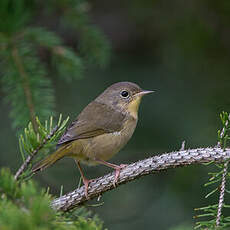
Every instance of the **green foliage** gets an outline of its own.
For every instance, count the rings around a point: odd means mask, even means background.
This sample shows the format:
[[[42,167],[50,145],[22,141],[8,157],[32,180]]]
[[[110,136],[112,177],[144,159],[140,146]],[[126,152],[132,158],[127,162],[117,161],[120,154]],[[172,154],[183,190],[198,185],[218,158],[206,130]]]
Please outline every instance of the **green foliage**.
[[[79,35],[79,49],[80,53],[86,62],[92,64],[96,64],[103,67],[106,65],[109,59],[110,51],[110,46],[108,41],[105,36],[100,29],[95,26],[90,24],[89,18],[87,14],[89,10],[90,6],[88,2],[83,0],[79,1],[73,0],[64,2],[60,1],[62,4],[58,7],[67,7],[67,10],[64,11],[64,16],[61,20],[62,26],[68,26],[73,29],[77,31]],[[71,2],[72,7],[68,9],[67,5]]]
[[[23,161],[22,165],[16,173],[17,177],[13,177],[9,170],[3,168],[0,173],[0,191],[2,200],[0,200],[0,209],[3,210],[0,214],[0,229],[14,230],[47,229],[58,229],[63,230],[67,229],[74,230],[99,230],[103,228],[102,223],[97,216],[93,216],[84,208],[77,208],[69,213],[57,212],[52,209],[50,205],[53,198],[45,190],[41,190],[31,179],[31,169],[33,157],[38,154],[37,159],[43,158],[55,145],[57,140],[64,130],[69,119],[62,120],[62,114],[55,125],[52,115],[49,120],[44,122],[44,126],[37,117],[36,119],[37,127],[36,132],[34,129],[31,122],[29,123],[27,128],[24,129],[24,133],[19,136],[19,146]],[[19,178],[21,180],[14,180]]]
[[[19,174],[23,178],[28,177],[31,173],[32,160],[35,155],[39,155],[37,157],[38,160],[42,158],[52,150],[56,144],[58,139],[65,129],[69,118],[62,120],[62,115],[60,115],[56,125],[54,123],[52,115],[49,120],[44,122],[44,126],[40,121],[37,116],[36,119],[37,127],[36,132],[34,129],[31,122],[29,123],[27,128],[24,129],[24,133],[19,136],[19,147],[22,158],[25,165],[25,167],[21,173]],[[29,156],[31,160],[27,163],[25,163],[28,158]],[[42,154],[37,154],[40,153]]]
[[[53,60],[52,58],[53,65],[57,71],[58,72],[58,76],[65,79],[66,81],[70,81],[79,76],[79,79],[82,75],[83,67],[81,58],[75,55],[74,51],[72,49],[59,46],[60,47],[56,47],[53,51]]]
[[[1,1],[0,2],[0,29],[1,33],[5,34],[10,35],[21,30],[25,25],[27,25],[32,15],[31,14],[33,13],[34,1],[29,1],[23,0],[21,1],[3,0]]]
[[[81,78],[84,67],[84,61],[98,64],[102,66],[105,65],[108,59],[109,47],[107,40],[102,33],[96,27],[91,25],[88,18],[87,13],[83,6],[89,4],[84,1],[55,1],[49,0],[44,3],[34,1],[20,0],[0,0],[0,7],[0,83],[4,93],[6,101],[11,104],[11,109],[10,116],[13,120],[13,127],[22,128],[31,120],[33,126],[36,128],[35,116],[39,116],[42,121],[50,115],[55,115],[54,105],[55,105],[53,86],[51,80],[48,76],[53,75],[62,77],[63,80],[69,81]],[[79,35],[77,40],[79,55],[77,55],[76,50],[65,45],[63,40],[58,34],[40,26],[29,26],[35,22],[40,22],[38,14],[42,15],[48,19],[51,15],[60,19],[60,27]]]
[[[51,200],[52,197],[46,192],[42,190],[31,180],[24,182],[20,183],[14,180],[13,175],[11,174],[9,169],[2,168],[0,172],[0,192],[1,196],[0,203],[0,229],[5,230],[30,230],[32,229],[43,230],[47,229],[52,230],[52,229],[59,230],[76,230],[100,230],[103,228],[102,223],[97,216],[92,216],[90,212],[83,208],[76,209],[70,213],[63,213],[54,211],[50,206]]]
[[[82,31],[80,39],[80,51],[84,58],[90,63],[95,63],[103,67],[107,64],[108,58],[109,60],[110,47],[103,33],[100,31],[94,26],[89,26],[86,28],[82,29]]]
[[[203,186],[213,186],[214,188],[207,194],[205,198],[207,198],[212,195],[217,193],[220,189],[220,188],[225,190],[222,191],[229,194],[230,192],[226,189],[225,188],[225,183],[224,183],[224,188],[221,187],[223,187],[223,183],[220,182],[224,180],[226,180],[226,184],[230,182],[230,174],[226,173],[227,167],[228,168],[226,164],[219,164],[215,166],[218,168],[218,171],[209,173],[210,177],[209,182],[208,182]],[[216,220],[218,215],[218,209],[219,205],[220,205],[220,201],[219,199],[219,204],[208,205],[204,207],[200,208],[196,208],[197,211],[201,212],[201,214],[197,215],[196,218],[203,218],[204,220],[197,222],[196,225],[195,229],[201,228],[202,229],[215,229],[217,228],[216,224]],[[229,136],[230,132],[230,117],[228,113],[224,112],[223,111],[220,115],[221,120],[223,127],[223,129],[218,131],[218,146],[224,149],[227,147],[227,142],[230,138]],[[223,215],[221,215],[220,218],[220,223],[218,227],[218,229],[225,229],[230,227],[230,218]],[[228,205],[223,202],[221,202],[222,207],[220,209],[222,212],[222,209],[230,208],[230,205]]]
[[[53,113],[54,105],[54,97],[50,79],[45,77],[46,72],[44,66],[41,62],[36,56],[35,51],[31,46],[26,45],[22,43],[15,48],[6,50],[5,55],[1,55],[4,60],[1,66],[4,73],[1,79],[1,83],[5,94],[6,95],[5,99],[10,102],[12,107],[10,115],[13,120],[13,127],[23,127],[27,124],[29,120],[33,121],[37,113],[43,119],[49,115]]]

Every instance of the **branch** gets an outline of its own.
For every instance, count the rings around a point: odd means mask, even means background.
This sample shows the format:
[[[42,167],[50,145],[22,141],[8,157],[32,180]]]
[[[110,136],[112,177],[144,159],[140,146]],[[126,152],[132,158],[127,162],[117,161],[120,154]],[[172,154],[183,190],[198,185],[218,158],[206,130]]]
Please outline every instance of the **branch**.
[[[230,159],[230,148],[224,150],[220,148],[216,147],[213,148],[203,148],[183,150],[173,152],[151,157],[131,164],[121,170],[119,180],[118,178],[117,186],[128,182],[136,179],[142,176],[171,168],[187,166],[187,165],[194,164],[208,163],[213,161],[218,163],[222,163]],[[54,199],[51,205],[56,210],[68,211],[81,204],[87,201],[84,192],[84,186],[79,188],[56,199]],[[97,178],[89,184],[88,195],[88,200],[99,196],[106,191],[114,189],[113,183],[114,179],[114,174],[110,173],[102,177]]]
[[[30,155],[29,155],[21,166],[16,173],[14,177],[15,180],[18,180],[19,176],[21,176],[21,175],[32,161],[34,157],[42,147],[44,147],[45,144],[53,137],[57,130],[58,130],[59,126],[58,125],[52,129],[49,135],[45,137],[37,148],[30,153]]]

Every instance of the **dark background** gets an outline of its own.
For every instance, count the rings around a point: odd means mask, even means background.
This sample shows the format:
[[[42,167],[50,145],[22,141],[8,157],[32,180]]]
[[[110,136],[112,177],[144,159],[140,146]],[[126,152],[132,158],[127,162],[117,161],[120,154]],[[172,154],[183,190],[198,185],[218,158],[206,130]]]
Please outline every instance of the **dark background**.
[[[229,93],[230,87],[229,81],[230,65],[230,4],[229,0],[217,1],[185,1],[181,0],[169,1],[146,0],[140,1],[89,1],[91,21],[103,31],[111,43],[112,49],[112,55],[109,65],[104,69],[90,65],[86,69],[84,78],[70,84],[64,83],[58,78],[51,76],[54,84],[57,104],[56,109],[58,113],[63,113],[64,117],[70,116],[72,121],[84,107],[108,86],[119,81],[131,81],[137,83],[144,89],[157,91],[153,94],[146,96],[142,102],[139,113],[139,122],[136,130],[130,142],[110,161],[114,163],[128,163],[154,155],[180,149],[182,141],[186,141],[186,148],[191,148],[213,146],[217,144],[217,131],[221,126],[219,115],[222,110],[229,111],[230,101]],[[105,222],[104,226],[111,230],[120,229],[167,229],[185,223],[192,226],[194,221],[192,217],[197,214],[194,208],[215,202],[215,197],[206,200],[204,196],[210,189],[202,186],[208,179],[207,172],[214,170],[209,166],[189,166],[191,167],[174,169],[148,176],[127,184],[103,195],[101,201],[105,203],[98,207],[88,207]],[[62,184],[66,193],[76,187],[80,176],[73,160],[64,159],[35,177],[43,186],[49,186],[52,193],[58,194]],[[1,133],[0,143],[1,149],[0,166],[8,166],[15,172],[21,163],[16,135],[11,126],[11,121],[8,117],[10,107],[1,102],[0,107]],[[103,166],[85,167],[87,178],[93,178],[112,171]],[[67,34],[63,32],[63,36],[70,46],[76,46],[74,34]],[[41,20],[41,24],[55,30],[55,23]],[[95,199],[92,204],[98,203]],[[1,91],[0,96],[5,97]]]

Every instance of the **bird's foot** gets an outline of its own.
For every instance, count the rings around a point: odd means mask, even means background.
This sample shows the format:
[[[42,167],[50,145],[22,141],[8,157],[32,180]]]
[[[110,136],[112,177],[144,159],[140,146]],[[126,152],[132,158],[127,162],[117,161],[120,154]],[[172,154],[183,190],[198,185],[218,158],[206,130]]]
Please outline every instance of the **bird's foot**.
[[[119,164],[121,165],[116,165],[115,170],[115,177],[113,182],[113,186],[116,187],[116,184],[119,178],[120,174],[120,170],[126,167],[128,165],[126,164]]]
[[[94,181],[92,180],[93,179],[89,180],[85,178],[83,178],[83,183],[85,187],[84,190],[85,195],[86,199],[89,199],[88,193],[88,189],[90,182]]]
[[[100,159],[94,159],[96,162],[107,166],[111,168],[115,169],[115,177],[113,183],[114,187],[116,187],[116,184],[119,178],[120,174],[120,170],[126,167],[128,165],[126,164],[122,164],[118,165],[110,163]]]
[[[75,160],[76,163],[80,172],[83,183],[85,187],[85,191],[84,191],[86,199],[89,199],[88,195],[88,191],[89,183],[93,181],[92,179],[90,180],[89,180],[85,177],[79,161]]]

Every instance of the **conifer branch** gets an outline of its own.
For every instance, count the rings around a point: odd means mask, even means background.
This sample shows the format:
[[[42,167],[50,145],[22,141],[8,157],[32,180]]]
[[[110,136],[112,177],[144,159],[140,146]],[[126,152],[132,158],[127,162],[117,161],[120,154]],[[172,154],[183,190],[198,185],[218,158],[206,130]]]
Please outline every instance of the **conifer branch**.
[[[225,187],[226,181],[226,176],[228,172],[228,162],[225,162],[222,176],[222,180],[220,190],[219,200],[217,213],[216,220],[216,227],[218,228],[220,225],[220,223],[222,211],[224,204]],[[227,120],[225,120],[223,128],[220,134],[219,135],[219,140],[217,146],[222,148],[225,149],[226,145],[226,131],[227,131],[230,118],[230,115],[226,116],[228,115],[226,113],[225,118]]]
[[[213,162],[220,163],[224,163],[225,161],[230,159],[230,148],[224,150],[217,147],[209,148],[202,148],[183,150],[173,152],[151,157],[128,165],[128,166],[121,170],[119,180],[118,178],[117,186],[139,178],[139,177],[161,171],[172,168],[181,167],[193,164],[199,164]],[[83,186],[71,192],[58,198],[54,199],[51,205],[56,210],[68,211],[81,204],[87,201],[84,191],[84,186]],[[102,177],[97,178],[89,184],[88,195],[89,200],[100,195],[105,192],[114,189],[113,183],[114,179],[114,173],[110,173]]]
[[[19,73],[19,77],[20,75],[22,79],[22,84],[24,91],[27,104],[29,111],[31,121],[34,129],[36,130],[37,128],[36,117],[34,105],[33,101],[32,96],[31,90],[29,82],[29,78],[26,72],[25,71],[24,67],[17,49],[15,46],[12,50],[12,56],[16,67],[17,67]]]
[[[53,137],[57,130],[58,130],[59,126],[57,124],[57,126],[53,128],[49,135],[45,137],[39,146],[29,155],[21,166],[16,173],[14,177],[14,178],[16,181],[19,177],[25,170],[32,161],[34,157],[38,152],[41,148],[43,148],[46,143]]]
[[[31,164],[33,159],[42,148],[43,150],[43,155],[48,144],[50,151],[50,147],[54,144],[56,144],[56,142],[60,135],[62,134],[66,127],[66,125],[69,119],[69,117],[65,118],[67,119],[62,120],[62,114],[60,114],[58,121],[56,126],[53,126],[54,122],[53,121],[53,117],[51,116],[48,122],[47,120],[46,120],[44,125],[43,126],[37,116],[36,119],[36,123],[38,124],[37,133],[32,126],[31,122],[29,123],[27,128],[24,129],[24,135],[22,134],[20,135],[19,142],[19,146],[22,157],[22,158],[24,162],[15,174],[14,179],[17,180],[27,170],[27,171],[30,175],[28,176],[32,176],[31,171],[27,169],[30,164]]]

